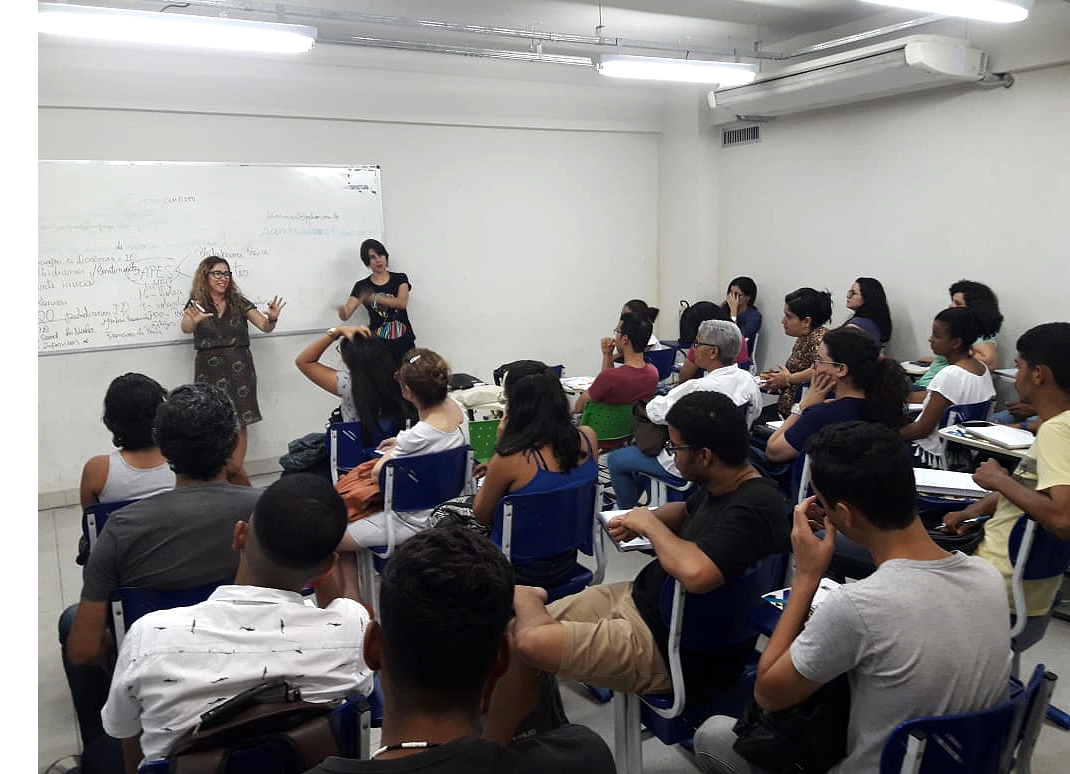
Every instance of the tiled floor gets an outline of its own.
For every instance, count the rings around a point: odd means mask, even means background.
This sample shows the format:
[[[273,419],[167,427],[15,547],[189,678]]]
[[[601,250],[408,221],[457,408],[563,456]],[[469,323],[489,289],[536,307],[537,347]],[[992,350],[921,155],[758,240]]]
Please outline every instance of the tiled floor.
[[[74,562],[80,526],[80,514],[76,506],[39,511],[39,574],[38,771],[42,772],[56,760],[78,752],[78,736],[68,691],[62,671],[56,634],[56,622],[64,607],[77,601],[81,586],[80,568]],[[1055,703],[1064,708],[1070,708],[1070,624],[1053,620],[1045,640],[1023,655],[1022,672],[1027,675],[1036,663],[1044,662],[1049,669],[1062,677],[1056,686]],[[562,693],[567,715],[574,722],[585,724],[598,731],[613,748],[613,715],[611,705],[596,705],[578,685],[562,684]],[[1070,733],[1045,722],[1033,760],[1033,773],[1038,774],[1061,774],[1067,770],[1070,759]],[[692,774],[697,770],[692,755],[678,746],[666,747],[655,739],[649,739],[642,745],[646,770],[663,774]],[[636,552],[621,554],[610,548],[606,581],[631,579],[648,558]],[[267,486],[274,476],[255,478],[254,485]]]

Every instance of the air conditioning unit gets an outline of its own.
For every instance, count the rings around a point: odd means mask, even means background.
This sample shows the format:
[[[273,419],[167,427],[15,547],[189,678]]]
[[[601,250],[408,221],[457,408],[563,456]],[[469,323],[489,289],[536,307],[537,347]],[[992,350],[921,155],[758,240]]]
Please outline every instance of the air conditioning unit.
[[[718,126],[732,122],[778,116],[879,98],[959,83],[980,81],[986,77],[987,54],[958,39],[931,35],[915,35],[795,64],[762,73],[751,84],[710,91],[708,99],[711,110],[711,125]]]

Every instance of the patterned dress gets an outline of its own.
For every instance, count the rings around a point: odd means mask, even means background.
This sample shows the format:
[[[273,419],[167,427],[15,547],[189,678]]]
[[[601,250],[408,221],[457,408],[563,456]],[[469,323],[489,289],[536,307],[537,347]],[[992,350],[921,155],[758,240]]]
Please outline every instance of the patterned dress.
[[[785,364],[785,368],[791,373],[805,370],[813,365],[814,358],[826,332],[826,328],[820,326],[811,330],[808,334],[798,337]],[[792,385],[782,390],[778,402],[778,412],[782,418],[786,418],[790,413],[791,407],[795,400],[795,395],[798,389],[799,385]]]
[[[194,330],[195,360],[195,381],[214,385],[228,394],[235,406],[241,427],[257,422],[262,419],[258,404],[256,390],[256,374],[249,346],[249,333],[246,313],[256,306],[242,295],[236,305],[230,305],[222,317],[218,316],[215,308],[209,300],[205,309],[214,316],[199,323]]]

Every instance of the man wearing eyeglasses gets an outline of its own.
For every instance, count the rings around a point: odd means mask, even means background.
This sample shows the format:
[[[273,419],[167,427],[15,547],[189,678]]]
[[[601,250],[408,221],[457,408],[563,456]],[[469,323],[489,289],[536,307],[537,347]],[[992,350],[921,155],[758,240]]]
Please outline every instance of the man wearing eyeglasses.
[[[682,398],[695,392],[712,391],[728,396],[740,411],[745,405],[745,419],[747,428],[757,419],[762,409],[761,393],[751,374],[737,367],[735,361],[742,345],[742,335],[736,323],[725,320],[707,320],[700,324],[696,340],[696,361],[707,373],[702,378],[690,380],[670,390],[668,394],[652,398],[646,405],[647,418],[654,424],[666,425],[669,410]],[[673,454],[663,450],[655,457],[646,456],[637,446],[627,446],[610,454],[607,461],[612,485],[618,508],[632,508],[639,502],[643,474],[655,477],[679,486],[686,477],[679,468]]]
[[[657,556],[631,582],[596,585],[546,606],[544,589],[517,585],[514,601],[516,644],[523,663],[516,667],[518,683],[524,683],[523,671],[534,668],[598,686],[631,693],[670,693],[672,679],[667,664],[668,634],[660,608],[661,589],[669,579],[677,579],[689,593],[708,593],[741,575],[748,566],[769,555],[789,550],[789,534],[784,499],[771,481],[762,477],[749,463],[747,430],[742,414],[732,400],[719,392],[701,391],[683,397],[667,413],[670,441],[666,446],[684,477],[698,484],[695,492],[684,502],[669,503],[655,509],[637,508],[609,522],[609,535],[616,541],[646,536]],[[741,674],[755,643],[748,641],[729,648],[682,651],[683,672],[688,700],[705,701],[730,686]]]
[[[591,386],[578,397],[573,409],[574,413],[581,413],[589,400],[612,405],[629,405],[648,400],[656,391],[658,383],[658,372],[655,366],[645,361],[643,354],[653,328],[650,321],[631,314],[622,314],[613,332],[614,338],[605,338],[601,340],[602,362],[601,369]],[[616,367],[613,356],[619,351],[624,358],[620,367]]]

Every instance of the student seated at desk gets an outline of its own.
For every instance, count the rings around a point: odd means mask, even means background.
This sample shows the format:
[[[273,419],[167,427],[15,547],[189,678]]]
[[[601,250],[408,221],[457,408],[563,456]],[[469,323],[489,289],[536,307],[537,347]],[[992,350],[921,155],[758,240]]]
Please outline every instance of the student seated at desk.
[[[752,376],[736,367],[734,361],[742,340],[741,332],[733,322],[724,320],[705,320],[699,326],[696,343],[699,363],[708,372],[704,377],[676,386],[666,395],[653,398],[646,404],[647,416],[653,424],[665,425],[670,410],[680,399],[694,392],[713,391],[727,395],[736,406],[748,405],[746,420],[748,428],[761,413],[761,395]],[[618,508],[631,508],[637,504],[643,482],[641,473],[677,483],[682,477],[673,454],[663,449],[657,456],[648,456],[635,444],[612,452],[608,457],[607,462]]]
[[[846,306],[853,312],[852,316],[843,324],[860,328],[870,336],[883,349],[890,339],[892,332],[892,322],[883,286],[877,279],[869,277],[858,277],[848,292]]]
[[[993,563],[1006,579],[1011,610],[1014,606],[1010,596],[1011,565],[1009,558],[1009,539],[1012,528],[1023,512],[1028,513],[1041,527],[1062,540],[1070,540],[1070,322],[1054,322],[1033,327],[1018,339],[1016,363],[1019,369],[1014,382],[1020,396],[1034,406],[1041,420],[1035,443],[1011,476],[994,460],[985,460],[974,473],[975,483],[991,491],[985,498],[961,511],[944,515],[944,523],[961,535],[969,529],[958,525],[965,519],[983,515],[994,516],[985,525],[985,535],[975,554]],[[1046,614],[1061,583],[1059,577],[1024,581],[1028,615],[1033,616]]]
[[[140,498],[175,488],[175,475],[153,439],[152,429],[157,407],[165,400],[166,390],[153,379],[140,373],[128,373],[115,378],[110,384],[104,399],[103,424],[111,432],[113,444],[118,448],[109,454],[91,457],[84,465],[80,486],[80,504],[83,509],[96,503]]]
[[[905,407],[907,391],[907,377],[899,364],[879,354],[878,345],[862,330],[849,326],[843,326],[826,333],[813,360],[813,375],[810,389],[768,440],[765,453],[770,462],[788,462],[802,453],[809,438],[826,425],[853,420],[861,420],[879,423],[897,431],[907,422]],[[834,392],[834,398],[825,399],[829,392]]]
[[[990,373],[984,365],[971,355],[971,348],[977,337],[979,321],[970,307],[950,307],[937,314],[932,325],[932,332],[929,340],[933,353],[946,359],[949,365],[937,373],[924,392],[910,393],[909,402],[922,402],[922,411],[914,421],[900,429],[901,440],[914,442],[916,459],[925,466],[937,468],[944,454],[944,441],[937,434],[939,423],[945,411],[953,405],[972,404],[990,400],[995,394]]]
[[[574,413],[580,414],[589,400],[614,405],[629,405],[650,399],[658,386],[658,371],[654,365],[646,362],[643,357],[644,345],[650,338],[652,327],[649,321],[632,314],[622,314],[615,328],[613,338],[603,338],[601,342],[602,360],[601,369],[591,386],[578,397],[573,408]],[[615,367],[613,358],[616,352],[620,352],[624,359],[621,367]]]
[[[782,368],[774,368],[764,374],[766,381],[763,391],[779,393],[777,411],[781,418],[787,418],[795,401],[795,396],[798,386],[810,380],[817,348],[826,332],[825,325],[832,316],[831,294],[827,291],[818,291],[809,287],[802,287],[785,295],[782,324],[784,333],[795,338],[791,352]]]
[[[944,551],[931,540],[915,511],[915,485],[910,457],[892,430],[869,423],[851,422],[823,428],[807,445],[815,494],[795,507],[792,540],[796,569],[786,606],[759,661],[754,699],[764,711],[778,711],[796,706],[841,674],[847,673],[851,704],[847,730],[846,757],[830,770],[837,773],[876,772],[885,740],[897,724],[914,717],[980,710],[1006,698],[1010,666],[1009,632],[997,574],[978,558]],[[695,758],[703,772],[738,774],[760,771],[733,750],[735,718],[715,716],[703,723],[694,737]],[[868,548],[879,566],[871,578],[833,588],[807,619],[816,592],[842,533]],[[823,538],[812,533],[815,526],[825,527]]]
[[[377,480],[382,467],[390,459],[446,451],[469,443],[468,413],[447,394],[449,375],[449,364],[438,354],[424,347],[407,351],[397,375],[403,397],[416,406],[420,419],[411,429],[400,431],[396,437],[385,440],[378,447],[382,455],[368,475]],[[387,545],[387,513],[378,512],[350,523],[338,547],[339,561],[345,584],[345,596],[358,600],[358,573],[354,552],[363,548]],[[394,518],[395,543],[399,544],[426,528],[431,511],[399,512]]]
[[[740,329],[746,344],[745,350],[752,356],[757,335],[760,331],[762,324],[762,314],[754,305],[757,299],[757,287],[755,282],[752,278],[745,276],[739,276],[730,281],[726,294],[726,300],[720,307]],[[749,356],[743,368],[750,368]]]
[[[400,385],[394,377],[396,367],[387,344],[365,325],[332,327],[302,350],[295,358],[295,365],[310,381],[329,393],[341,397],[341,415],[344,422],[360,421],[364,446],[372,447],[383,431],[392,436],[407,423],[416,419],[414,406],[402,397]],[[338,370],[319,362],[324,353],[336,341],[345,369]]]
[[[996,337],[1002,325],[1003,317],[999,310],[997,296],[987,285],[965,279],[954,283],[949,288],[952,307],[969,307],[974,311],[978,324],[978,339],[973,345],[971,354],[991,370],[997,366],[997,352]],[[932,358],[919,358],[918,362],[932,361],[929,368],[914,384],[915,389],[925,389],[937,373],[948,365],[946,359],[939,355]]]
[[[595,482],[598,474],[597,455],[598,438],[594,430],[587,426],[575,427],[572,423],[568,403],[559,379],[549,367],[539,361],[528,361],[506,372],[504,387],[507,410],[498,427],[498,440],[493,457],[489,460],[485,477],[472,505],[475,520],[489,528],[502,498],[507,494],[545,491],[580,480]],[[576,561],[576,551],[526,564],[514,565],[520,583],[544,586],[557,585],[567,579]]]

